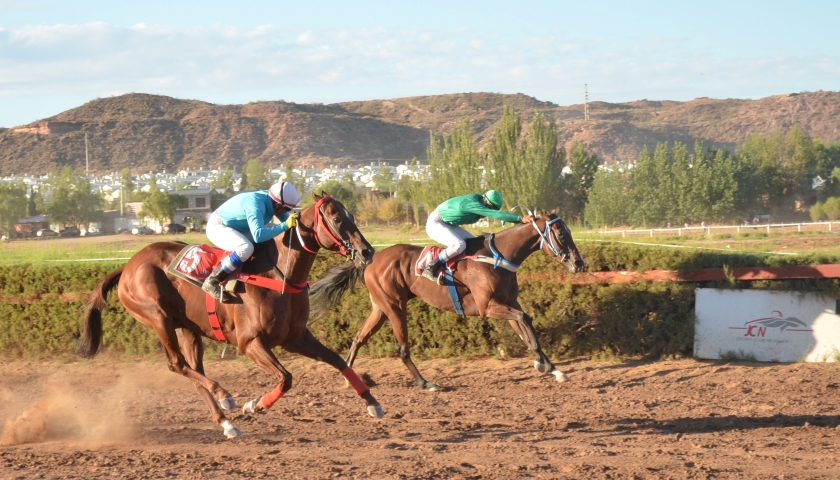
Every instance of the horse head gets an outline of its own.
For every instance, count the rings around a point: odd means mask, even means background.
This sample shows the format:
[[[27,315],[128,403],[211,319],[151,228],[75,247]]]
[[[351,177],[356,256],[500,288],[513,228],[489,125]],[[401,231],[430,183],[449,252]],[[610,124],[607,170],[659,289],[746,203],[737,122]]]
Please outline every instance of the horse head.
[[[372,261],[374,249],[360,232],[351,213],[346,209],[342,203],[323,192],[319,195],[312,193],[315,203],[311,220],[307,215],[301,217],[301,222],[311,233],[320,248],[340,253],[349,258],[358,266],[365,266]],[[313,253],[318,251],[310,249],[304,242],[304,248]]]
[[[555,214],[540,213],[537,220],[533,225],[540,231],[538,223],[543,222],[544,226],[540,234],[542,238],[539,246],[549,255],[553,257],[561,263],[569,273],[575,273],[582,270],[585,265],[585,261],[576,246],[573,239],[570,231],[563,219]]]

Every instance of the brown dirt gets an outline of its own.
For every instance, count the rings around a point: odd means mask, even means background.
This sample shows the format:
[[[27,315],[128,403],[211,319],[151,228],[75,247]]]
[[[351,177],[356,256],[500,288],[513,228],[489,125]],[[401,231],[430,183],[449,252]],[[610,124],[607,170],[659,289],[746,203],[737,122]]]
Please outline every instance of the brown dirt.
[[[372,390],[387,412],[384,420],[368,418],[361,402],[330,367],[296,358],[283,361],[296,378],[294,388],[265,415],[230,415],[245,435],[241,439],[225,440],[189,381],[167,371],[163,362],[115,363],[99,357],[96,361],[63,364],[12,362],[0,366],[0,424],[6,425],[0,437],[0,478],[329,478],[840,478],[840,466],[835,462],[840,444],[837,374],[840,364],[730,364],[689,360],[621,363],[568,362],[561,366],[572,379],[563,385],[532,370],[527,359],[428,361],[418,364],[427,377],[449,388],[432,394],[415,388],[398,359],[361,359],[356,369],[376,381]],[[239,360],[209,362],[208,373],[237,396],[238,405],[273,388],[273,380],[248,361]]]

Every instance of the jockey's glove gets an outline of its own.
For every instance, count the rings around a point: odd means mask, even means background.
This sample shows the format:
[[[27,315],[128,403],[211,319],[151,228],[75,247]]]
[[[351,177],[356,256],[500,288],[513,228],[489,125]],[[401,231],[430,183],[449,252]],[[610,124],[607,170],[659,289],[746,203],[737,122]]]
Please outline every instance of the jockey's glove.
[[[291,229],[295,227],[296,226],[299,215],[298,213],[291,213],[284,222],[287,227],[287,229]]]

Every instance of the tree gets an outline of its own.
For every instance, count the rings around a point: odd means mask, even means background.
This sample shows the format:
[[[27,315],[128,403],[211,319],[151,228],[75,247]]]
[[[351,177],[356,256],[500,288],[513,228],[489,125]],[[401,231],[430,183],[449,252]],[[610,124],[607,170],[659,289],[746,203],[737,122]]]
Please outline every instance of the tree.
[[[325,192],[342,203],[349,210],[354,210],[359,197],[353,190],[348,189],[345,184],[336,180],[329,180],[322,183],[317,187],[317,190]]]
[[[26,192],[26,186],[22,183],[14,184],[10,183],[8,184],[0,184],[0,227],[6,230],[8,238],[12,236],[11,232],[14,230],[14,226],[20,218],[25,217],[27,205]]]
[[[379,200],[369,193],[356,205],[356,213],[355,215],[358,221],[363,222],[367,226],[371,220],[372,221],[376,219],[379,207]]]
[[[809,210],[809,215],[813,222],[817,222],[821,220],[821,219],[825,217],[825,213],[823,211],[823,204],[820,202],[816,202]]]
[[[561,206],[565,216],[581,218],[583,214],[599,163],[597,156],[588,154],[582,141],[576,139],[570,147],[568,156],[569,164],[569,171],[563,178],[563,189],[564,195]]]
[[[412,175],[406,175],[399,178],[396,185],[397,193],[397,198],[402,202],[410,206],[413,215],[414,225],[420,226],[420,208],[422,205],[423,197],[424,183],[419,180],[415,180],[418,166],[418,162],[416,157],[411,160],[412,171]]]
[[[400,217],[403,212],[402,204],[397,198],[388,198],[379,202],[378,208],[376,212],[377,218],[388,224]]]
[[[186,201],[185,197],[178,195],[171,195],[157,188],[153,181],[149,184],[151,186],[148,197],[143,202],[141,208],[141,213],[144,217],[153,219],[162,224],[171,219],[182,200],[177,197],[182,197]]]
[[[430,180],[423,194],[423,202],[430,212],[444,201],[452,197],[481,191],[483,186],[481,167],[484,159],[473,142],[470,121],[466,119],[454,126],[452,132],[439,138],[432,133],[427,155],[429,163]]]
[[[823,205],[822,210],[825,216],[831,221],[835,221],[840,219],[840,197],[829,197]]]
[[[524,138],[520,139],[522,133],[521,116],[510,107],[505,106],[502,119],[495,125],[494,138],[490,145],[487,163],[490,169],[488,182],[490,187],[500,191],[504,196],[508,206],[519,204],[546,209],[551,209],[562,204],[559,194],[562,190],[562,172],[565,165],[565,149],[558,147],[557,129],[553,119],[547,118],[540,113],[536,113]]]
[[[242,173],[240,187],[240,191],[250,191],[265,190],[269,188],[272,183],[268,176],[268,171],[260,162],[255,159],[249,159],[242,168]]]
[[[227,190],[232,188],[233,184],[233,171],[230,167],[226,167],[224,171],[211,182],[210,187],[214,189],[220,189]]]
[[[40,212],[39,207],[39,203],[43,204],[42,203],[39,193],[35,190],[33,185],[30,189],[29,197],[28,198],[26,215],[29,217],[37,216]]]
[[[595,173],[584,215],[587,221],[596,227],[603,226],[614,226],[627,224],[630,217],[629,213],[634,207],[631,202],[630,191],[631,178],[629,173],[622,172],[617,169],[611,171],[604,169]]]
[[[393,169],[386,165],[382,165],[375,174],[372,179],[377,190],[381,192],[386,192],[390,195],[394,192],[395,183],[393,177]]]

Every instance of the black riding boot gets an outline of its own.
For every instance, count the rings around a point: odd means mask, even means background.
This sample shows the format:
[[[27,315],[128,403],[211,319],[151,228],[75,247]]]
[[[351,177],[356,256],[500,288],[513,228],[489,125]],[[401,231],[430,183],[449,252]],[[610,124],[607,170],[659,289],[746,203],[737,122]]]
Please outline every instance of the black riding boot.
[[[438,272],[437,272],[442,263],[439,259],[435,259],[427,264],[422,272],[422,276],[436,283],[440,284],[440,280]]]
[[[229,276],[231,272],[225,271],[223,264],[220,263],[204,281],[202,287],[203,290],[215,298],[223,303],[231,299],[230,295],[226,292],[220,282]]]

